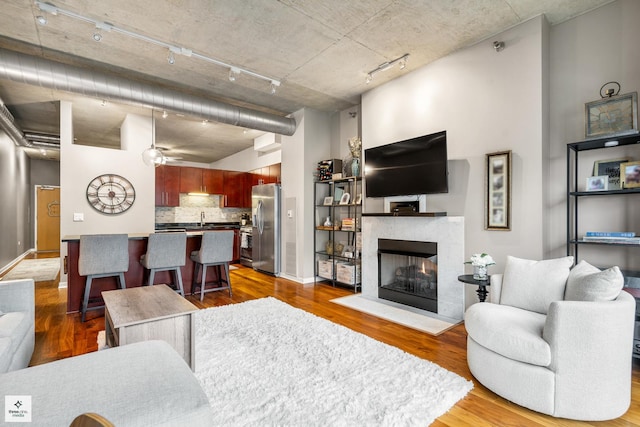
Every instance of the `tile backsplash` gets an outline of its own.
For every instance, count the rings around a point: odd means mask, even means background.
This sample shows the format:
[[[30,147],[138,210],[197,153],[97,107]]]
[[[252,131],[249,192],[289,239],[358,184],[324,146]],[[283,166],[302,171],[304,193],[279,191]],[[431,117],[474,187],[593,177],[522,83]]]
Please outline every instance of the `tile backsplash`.
[[[209,223],[214,222],[240,222],[242,214],[247,213],[251,214],[251,209],[241,208],[220,208],[220,195],[199,196],[192,196],[185,194],[180,194],[180,207],[156,207],[155,212],[155,223],[199,223],[201,219],[201,212],[205,212],[205,222]]]

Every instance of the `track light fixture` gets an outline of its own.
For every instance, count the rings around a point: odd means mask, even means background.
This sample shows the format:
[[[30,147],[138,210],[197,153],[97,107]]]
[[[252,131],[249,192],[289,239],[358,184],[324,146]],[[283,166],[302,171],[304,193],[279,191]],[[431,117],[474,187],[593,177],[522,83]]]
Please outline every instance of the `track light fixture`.
[[[501,41],[494,41],[493,44],[493,46],[496,52],[501,52],[503,49],[504,51],[505,43]]]
[[[235,82],[238,76],[240,75],[241,71],[240,69],[233,67],[229,70],[229,75],[228,77],[230,82]]]
[[[276,80],[272,80],[270,86],[270,93],[274,96],[276,92],[278,87],[280,86],[280,82]]]
[[[162,117],[164,119],[166,119],[168,116],[168,114],[166,110],[163,110]]]
[[[368,84],[373,80],[374,75],[380,72],[385,71],[393,67],[397,62],[400,69],[405,69],[409,57],[408,53],[391,61],[385,62],[381,64],[376,68],[368,73],[367,73],[365,82]]]
[[[239,67],[224,62],[195,52],[190,49],[173,45],[160,40],[101,21],[81,15],[69,10],[62,9],[48,2],[34,1],[40,11],[54,15],[63,15],[73,19],[94,24],[97,30],[93,33],[94,40],[99,41],[102,39],[102,31],[112,31],[142,41],[169,49],[170,53],[166,60],[171,64],[175,63],[175,53],[187,57],[193,57],[229,69],[229,80],[234,82],[239,74],[245,74],[265,81],[270,84],[270,93],[274,94],[281,83],[279,80]],[[42,24],[39,16],[37,20]],[[43,17],[46,24],[46,17]]]

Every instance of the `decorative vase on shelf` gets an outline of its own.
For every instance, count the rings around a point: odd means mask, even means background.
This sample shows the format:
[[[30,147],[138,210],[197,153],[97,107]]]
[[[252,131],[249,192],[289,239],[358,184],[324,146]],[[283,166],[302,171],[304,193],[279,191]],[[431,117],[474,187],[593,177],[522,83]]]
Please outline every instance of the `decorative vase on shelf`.
[[[353,158],[351,164],[351,168],[352,176],[356,177],[359,176],[360,168],[359,162],[359,158]]]
[[[475,265],[474,268],[473,278],[476,280],[487,280],[488,276],[487,275],[487,266],[483,265]]]
[[[325,226],[329,227],[332,226],[331,218],[332,217],[328,216],[325,221],[324,223],[324,227]]]

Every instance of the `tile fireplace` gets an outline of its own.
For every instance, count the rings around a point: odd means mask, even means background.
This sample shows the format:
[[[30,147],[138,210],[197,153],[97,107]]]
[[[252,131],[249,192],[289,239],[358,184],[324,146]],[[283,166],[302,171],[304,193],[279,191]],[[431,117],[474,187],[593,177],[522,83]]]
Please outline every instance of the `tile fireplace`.
[[[384,293],[390,293],[401,298],[390,300],[415,310],[416,305],[403,299],[411,293],[416,294],[426,306],[417,307],[419,309],[445,319],[458,321],[462,319],[465,307],[464,296],[464,285],[457,280],[458,275],[464,274],[464,218],[460,216],[436,216],[425,214],[416,214],[404,216],[396,216],[385,214],[364,214],[362,218],[362,296],[381,301],[390,301]],[[384,279],[400,274],[401,279],[389,283],[379,282],[379,272]],[[418,243],[417,248],[400,243],[393,241],[405,241]],[[385,246],[392,241],[390,250]],[[383,288],[382,295],[378,293]],[[383,266],[388,262],[390,266]]]

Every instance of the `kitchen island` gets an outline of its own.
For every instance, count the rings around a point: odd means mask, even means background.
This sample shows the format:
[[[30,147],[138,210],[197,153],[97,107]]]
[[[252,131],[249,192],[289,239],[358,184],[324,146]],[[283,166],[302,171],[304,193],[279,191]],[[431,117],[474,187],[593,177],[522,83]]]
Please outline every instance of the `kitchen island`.
[[[67,314],[81,311],[83,294],[85,285],[85,277],[79,274],[78,267],[80,236],[63,236],[62,241],[67,243],[67,253],[64,264],[67,275]],[[149,233],[134,233],[129,235],[129,269],[125,274],[126,288],[140,287],[146,282],[148,274],[140,263],[140,257],[146,253]],[[209,230],[233,230],[238,236],[239,230],[239,225],[218,226],[204,227],[198,231],[187,231],[186,260],[185,264],[181,269],[185,295],[191,294],[191,287],[194,270],[194,264],[190,257],[191,251],[196,251],[200,248],[202,232]],[[115,277],[93,279],[90,298],[98,298],[102,291],[117,289],[117,282]],[[157,284],[173,282],[169,271],[162,271],[156,273],[154,282]],[[217,268],[208,268],[206,282],[217,282],[219,272]],[[237,252],[235,247],[240,245],[234,245],[234,254]]]

